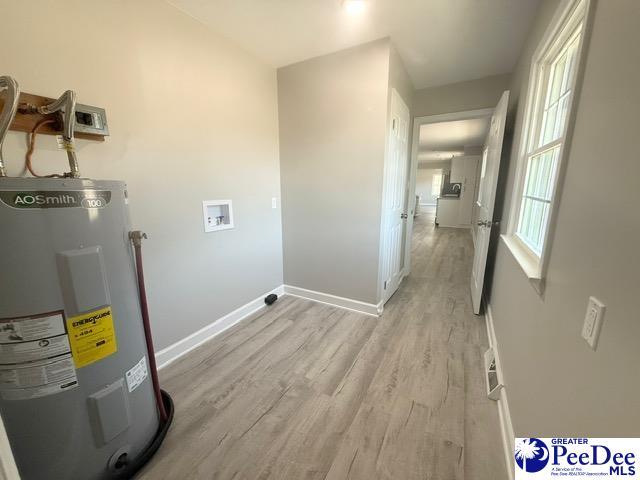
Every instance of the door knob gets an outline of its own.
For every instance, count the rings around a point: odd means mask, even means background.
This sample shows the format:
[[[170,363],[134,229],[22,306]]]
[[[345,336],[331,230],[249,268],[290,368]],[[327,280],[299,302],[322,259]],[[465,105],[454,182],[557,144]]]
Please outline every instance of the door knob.
[[[490,220],[485,220],[487,221],[478,221],[477,224],[479,226],[483,226],[491,228],[493,226],[497,226],[501,223],[498,221],[496,221],[494,222]]]

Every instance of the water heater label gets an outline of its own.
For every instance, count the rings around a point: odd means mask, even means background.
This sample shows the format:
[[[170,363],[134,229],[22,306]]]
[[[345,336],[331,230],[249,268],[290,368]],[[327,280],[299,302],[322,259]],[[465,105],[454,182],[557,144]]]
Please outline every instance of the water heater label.
[[[40,397],[57,393],[74,388],[78,386],[76,372],[71,355],[69,340],[65,327],[64,315],[61,310],[37,315],[0,319],[0,396],[7,400],[20,400]]]
[[[117,347],[111,306],[68,318],[66,322],[71,349],[76,367],[79,368],[89,365],[106,357],[116,352]]]
[[[73,190],[52,191],[0,191],[0,200],[5,204],[11,207],[21,209],[38,209],[61,208],[83,208],[87,209],[102,208],[106,207],[110,203],[111,197],[111,191],[105,190],[89,190]]]
[[[0,365],[8,365],[39,360],[42,359],[50,358],[70,352],[70,348],[67,333],[60,335],[38,340],[5,344],[0,344]]]
[[[62,356],[37,362],[24,363],[10,368],[0,367],[0,394],[4,400],[21,400],[41,397],[72,389],[78,386],[75,368],[70,353]]]
[[[141,360],[129,370],[126,373],[126,379],[129,392],[134,391],[147,377],[148,373],[146,361],[146,357],[143,356]]]

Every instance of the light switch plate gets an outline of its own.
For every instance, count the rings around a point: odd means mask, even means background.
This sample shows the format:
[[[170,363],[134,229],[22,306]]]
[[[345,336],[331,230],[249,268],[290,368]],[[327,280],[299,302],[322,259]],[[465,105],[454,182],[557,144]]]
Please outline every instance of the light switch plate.
[[[276,209],[277,207],[277,199],[276,197],[272,197],[272,209]]]
[[[589,300],[582,331],[582,336],[592,349],[596,350],[603,319],[606,307],[604,304],[594,297],[590,297]]]

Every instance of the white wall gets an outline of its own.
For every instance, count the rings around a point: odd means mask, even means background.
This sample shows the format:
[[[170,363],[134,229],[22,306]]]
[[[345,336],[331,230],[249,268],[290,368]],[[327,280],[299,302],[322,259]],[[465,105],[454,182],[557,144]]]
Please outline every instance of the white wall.
[[[638,106],[640,102],[640,66],[637,49],[640,38],[640,3],[635,0],[595,1],[595,18],[582,87],[561,196],[544,295],[540,295],[534,290],[507,248],[499,243],[490,299],[516,436],[561,436],[636,437],[640,431],[640,384],[636,367],[640,364],[640,324],[638,311],[640,259],[640,164],[637,159]],[[516,71],[512,91],[516,102],[515,137],[510,156],[506,199],[510,197],[521,130],[531,56],[557,5],[558,0],[545,0]],[[593,295],[608,305],[597,351],[592,351],[580,335],[589,295]]]
[[[436,191],[432,191],[433,175],[442,175],[442,169],[436,169],[418,168],[416,178],[416,187],[415,192],[420,198],[420,204],[435,205],[438,196],[440,192]]]
[[[0,0],[3,27],[0,31],[0,73],[14,76],[26,92],[56,97],[66,89],[75,89],[80,102],[106,107],[111,133],[104,143],[78,141],[78,154],[82,175],[99,179],[120,179],[128,182],[133,227],[147,232],[150,238],[144,244],[145,268],[155,345],[158,350],[184,337],[282,283],[281,227],[280,210],[271,208],[271,198],[280,196],[279,174],[276,72],[165,2],[160,0],[110,1],[45,0],[20,2]],[[204,199],[233,199],[236,229],[207,234],[203,232],[201,203]],[[67,170],[65,155],[56,149],[53,137],[39,137],[33,164],[40,173]],[[20,174],[25,150],[25,134],[11,132],[4,146],[10,175]]]

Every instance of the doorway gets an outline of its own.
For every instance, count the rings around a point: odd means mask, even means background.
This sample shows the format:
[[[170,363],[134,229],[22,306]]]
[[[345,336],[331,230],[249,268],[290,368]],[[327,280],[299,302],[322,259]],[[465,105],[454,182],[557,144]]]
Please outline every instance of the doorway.
[[[421,224],[432,223],[435,227],[467,229],[475,239],[475,225],[477,218],[476,203],[478,191],[483,150],[489,131],[492,109],[418,118],[414,128],[414,148],[411,173],[414,179],[412,184],[415,195],[415,205],[413,219],[409,228],[413,229],[413,222],[420,216]],[[404,259],[410,266],[410,257]]]
[[[473,268],[471,278],[471,294],[474,312],[479,314],[483,287],[489,230],[498,223],[493,222],[493,206],[506,119],[509,91],[503,93],[495,108],[415,118],[414,124],[409,186],[410,197],[414,208],[408,208],[409,214],[404,262],[406,275],[411,271],[412,240],[415,244],[414,221],[420,226],[421,231],[429,232],[429,225],[438,228],[464,229],[473,240],[474,248]]]

